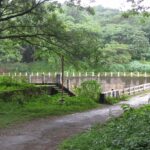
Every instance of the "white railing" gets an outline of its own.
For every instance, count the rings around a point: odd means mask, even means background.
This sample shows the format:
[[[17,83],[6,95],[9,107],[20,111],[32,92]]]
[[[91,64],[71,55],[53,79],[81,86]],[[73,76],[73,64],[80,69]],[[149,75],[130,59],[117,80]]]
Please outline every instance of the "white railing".
[[[146,83],[148,84],[144,84],[140,85],[127,88],[122,89],[120,90],[121,89],[113,90],[101,93],[103,94],[107,97],[110,96],[111,97],[115,97],[123,95],[133,95],[143,91],[150,90],[150,83]]]
[[[65,74],[64,72],[65,77],[149,77],[150,75],[150,73],[146,73],[145,71],[145,73],[135,72],[101,72],[97,73],[91,72],[66,72],[65,70]],[[35,76],[42,76],[40,75],[49,76],[56,76],[56,74],[62,74],[58,72],[48,72],[50,73],[44,72],[28,72],[24,73],[20,72],[15,73],[17,72],[12,73],[8,72],[7,73],[3,72],[4,73],[0,73],[1,76],[30,76],[28,75]]]

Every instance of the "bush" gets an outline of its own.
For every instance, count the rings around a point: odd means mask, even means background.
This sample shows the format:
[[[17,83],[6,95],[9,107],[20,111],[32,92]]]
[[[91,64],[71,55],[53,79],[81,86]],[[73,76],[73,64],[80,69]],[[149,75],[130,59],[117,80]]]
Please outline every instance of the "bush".
[[[113,64],[109,67],[109,71],[114,72],[125,72],[125,68],[124,65],[120,64]]]
[[[15,78],[3,76],[1,76],[0,79],[0,91],[9,91],[18,90],[34,87],[34,85],[33,84],[29,84],[26,79],[26,78],[21,77],[23,78],[18,77],[20,78]]]
[[[68,96],[64,97],[64,102],[62,105],[60,102],[61,95],[56,95],[52,96],[46,95],[34,96],[30,97],[28,96],[24,96],[20,93],[16,93],[12,98],[11,101],[4,102],[6,101],[2,100],[4,99],[0,100],[0,128],[5,126],[10,125],[14,123],[20,122],[39,117],[43,117],[56,115],[60,115],[77,112],[90,109],[95,108],[99,106],[96,102],[88,98],[84,97],[70,97]]]
[[[75,93],[80,97],[80,96],[83,97],[89,98],[94,100],[97,101],[98,101],[99,96],[101,92],[101,87],[99,83],[96,82],[98,81],[92,80],[88,81],[86,81],[82,83],[80,87],[75,89]]]
[[[122,95],[118,97],[106,97],[106,103],[109,104],[114,104],[124,100],[127,100],[128,99],[128,95]]]
[[[0,79],[0,85],[5,86],[14,86],[27,85],[27,84],[30,85],[28,84],[26,79],[22,77],[23,78],[19,77],[21,78],[14,78],[6,76],[1,76]]]
[[[135,72],[150,72],[150,65],[149,64],[145,64],[138,61],[135,61],[131,62],[131,63],[126,66],[128,67],[126,67],[128,71]]]
[[[125,108],[127,112],[121,117],[116,119],[114,119],[104,125],[98,125],[96,126],[84,133],[82,133],[70,139],[65,141],[60,147],[60,150],[150,150],[150,133],[149,135],[150,129],[150,105],[148,106],[144,106],[144,107],[137,110],[132,110],[126,106],[126,108]]]
[[[12,94],[11,101],[16,103],[22,106],[23,106],[24,102],[25,104],[25,99],[28,99],[27,96],[24,95],[20,92],[16,92],[13,96]]]

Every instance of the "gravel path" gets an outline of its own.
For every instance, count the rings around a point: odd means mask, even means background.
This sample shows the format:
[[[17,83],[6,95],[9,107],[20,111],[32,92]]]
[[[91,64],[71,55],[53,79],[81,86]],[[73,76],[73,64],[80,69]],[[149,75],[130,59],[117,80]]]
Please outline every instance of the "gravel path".
[[[24,124],[8,129],[0,130],[0,150],[56,150],[59,143],[65,139],[75,134],[89,129],[93,124],[98,123],[103,123],[105,122],[112,117],[116,117],[120,116],[123,112],[120,105],[123,104],[128,104],[132,106],[133,107],[139,107],[143,105],[148,103],[148,100],[150,93],[143,96],[137,96],[130,99],[129,101],[121,102],[118,104],[111,106],[105,106],[102,108],[81,113],[76,113],[71,115],[67,115],[62,117],[54,117],[42,119],[35,120],[33,121],[27,122]]]

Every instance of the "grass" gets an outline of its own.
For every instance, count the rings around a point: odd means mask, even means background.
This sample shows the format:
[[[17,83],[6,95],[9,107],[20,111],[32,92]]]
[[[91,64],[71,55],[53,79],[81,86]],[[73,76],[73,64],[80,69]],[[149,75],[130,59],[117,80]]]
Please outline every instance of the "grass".
[[[22,85],[18,86],[20,85],[14,86],[8,86],[2,85],[4,86],[0,86],[0,92],[8,91],[12,91],[21,90],[33,87],[36,87],[33,85],[26,85],[20,86]]]
[[[18,123],[33,119],[34,118],[38,118],[42,117],[51,116],[62,115],[71,113],[76,112],[78,112],[90,109],[95,108],[99,106],[99,104],[92,100],[85,97],[66,97],[64,102],[62,105],[59,101],[60,99],[60,95],[51,96],[45,95],[42,96],[29,98],[27,98],[25,99],[23,105],[22,103],[20,104],[18,100],[18,99],[11,102],[2,102],[4,101],[0,100],[0,128],[8,127],[9,126]]]
[[[125,113],[124,113],[122,117],[115,119],[112,120],[103,125],[97,125],[90,130],[84,133],[77,135],[74,137],[65,141],[61,144],[59,149],[62,150],[146,150],[150,149],[150,105],[148,105],[136,110],[130,109]]]
[[[129,99],[129,95],[122,95],[118,97],[106,97],[106,103],[108,104],[112,104],[110,105],[115,104],[121,101],[125,101]]]
[[[21,78],[14,78],[6,76],[0,76],[0,92],[7,91],[20,90],[32,87],[34,87],[34,85],[32,84],[27,83],[26,79],[24,78],[19,77]]]

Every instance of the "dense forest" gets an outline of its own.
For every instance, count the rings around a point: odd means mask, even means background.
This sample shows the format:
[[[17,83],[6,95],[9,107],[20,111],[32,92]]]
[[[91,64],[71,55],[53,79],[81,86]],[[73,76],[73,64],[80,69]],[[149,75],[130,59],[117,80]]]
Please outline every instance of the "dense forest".
[[[30,41],[26,40],[10,40],[8,39],[0,40],[0,65],[3,70],[8,71],[36,72],[39,71],[60,71],[60,55],[65,55],[65,70],[72,71],[93,71],[97,72],[110,71],[121,71],[119,72],[127,71],[131,71],[150,72],[150,66],[149,68],[150,58],[150,19],[147,17],[142,16],[144,15],[127,16],[122,12],[118,10],[112,9],[103,8],[102,6],[97,6],[92,9],[88,10],[89,11],[76,7],[69,7],[63,4],[63,7],[56,9],[51,13],[48,8],[50,7],[46,5],[46,11],[51,15],[47,16],[43,15],[41,19],[43,22],[45,18],[52,22],[47,30],[51,29],[57,35],[57,39],[61,39],[61,42],[56,40],[52,38],[50,39],[51,43],[47,41],[42,39],[39,41],[40,45],[34,44],[35,39]],[[38,18],[29,18],[32,22],[36,23]],[[26,18],[22,17],[21,22],[30,21]],[[63,34],[65,30],[65,35]]]

